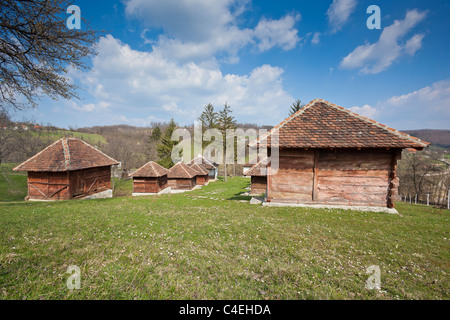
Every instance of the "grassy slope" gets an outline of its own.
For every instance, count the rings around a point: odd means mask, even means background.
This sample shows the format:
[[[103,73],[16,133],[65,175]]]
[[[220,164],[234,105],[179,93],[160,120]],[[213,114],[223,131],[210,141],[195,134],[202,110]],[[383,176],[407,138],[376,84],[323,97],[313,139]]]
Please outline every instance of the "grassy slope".
[[[27,196],[27,177],[26,173],[20,172],[13,172],[12,169],[18,164],[6,163],[2,163],[0,166],[0,202],[7,201],[19,201],[24,200],[25,196]]]
[[[56,130],[48,132],[45,131],[40,134],[36,132],[33,133],[37,136],[40,136],[46,139],[55,140],[55,141],[61,138],[66,137],[74,137],[82,139],[87,142],[94,145],[102,144],[106,144],[107,143],[106,139],[102,135],[98,134],[85,133],[76,131],[64,130]]]
[[[251,205],[241,200],[249,199],[238,195],[248,183],[248,179],[232,178],[227,184],[217,181],[199,190],[182,194],[135,198],[129,197],[99,200],[69,201],[54,203],[0,203],[0,298],[59,299],[280,299],[449,299],[449,229],[449,217],[447,211],[422,206],[398,205],[401,215],[334,210],[316,210],[301,208],[270,208]],[[366,290],[366,267],[377,264],[381,269],[382,292]],[[65,285],[69,275],[65,272],[69,265],[78,265],[81,269],[81,289],[70,292]]]

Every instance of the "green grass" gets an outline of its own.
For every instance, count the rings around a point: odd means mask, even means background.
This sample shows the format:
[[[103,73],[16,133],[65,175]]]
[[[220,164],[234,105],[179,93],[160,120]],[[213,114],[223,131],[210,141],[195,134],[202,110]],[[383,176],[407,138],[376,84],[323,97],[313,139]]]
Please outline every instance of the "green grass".
[[[41,136],[46,139],[55,140],[55,141],[64,137],[74,137],[79,138],[89,143],[94,145],[105,144],[107,143],[106,138],[99,134],[93,134],[74,131],[66,130],[55,130],[49,132],[45,131],[39,135],[37,131],[32,133],[36,136]]]
[[[12,169],[18,164],[8,163],[2,163],[0,166],[0,202],[11,201],[19,201],[23,200],[27,195],[27,177],[26,173],[20,172],[13,172]]]
[[[249,198],[240,195],[250,180],[236,177],[226,182],[216,181],[201,189],[187,193],[133,198],[129,197],[98,200],[63,201],[52,203],[17,202],[0,204],[0,299],[274,299],[449,299],[450,249],[449,211],[416,205],[397,204],[400,215],[339,210],[264,207],[246,202]],[[366,269],[372,265],[378,265],[381,270],[381,292],[365,289],[367,278]],[[81,267],[81,289],[71,291],[65,286],[69,275],[65,272],[70,264]]]

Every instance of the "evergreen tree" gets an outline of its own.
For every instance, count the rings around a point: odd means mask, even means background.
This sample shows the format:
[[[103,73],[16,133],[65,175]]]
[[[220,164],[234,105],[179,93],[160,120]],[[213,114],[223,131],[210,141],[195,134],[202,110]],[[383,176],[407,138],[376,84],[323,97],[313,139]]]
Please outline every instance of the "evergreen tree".
[[[160,126],[156,126],[153,130],[150,136],[150,141],[155,142],[159,141],[161,137],[162,133],[160,128],[158,127]]]
[[[306,105],[304,104],[303,103],[302,105],[301,100],[296,100],[290,108],[289,115],[290,116],[297,112],[298,111]]]
[[[174,146],[179,142],[171,140],[172,135],[175,130],[177,126],[172,118],[162,137],[161,141],[157,147],[157,152],[159,159],[158,164],[168,169],[172,167],[174,164],[171,158],[172,150]]]
[[[214,107],[210,102],[209,104],[205,106],[203,111],[200,117],[199,116],[199,120],[202,124],[202,126],[205,130],[209,129],[214,128],[217,126],[218,116],[217,112],[214,111]]]
[[[229,129],[236,129],[236,121],[232,115],[231,116],[232,111],[230,107],[226,102],[223,110],[219,112],[218,119],[217,124],[218,122],[218,129],[221,131],[224,138],[224,155],[226,155],[226,130]],[[224,171],[225,181],[227,181],[227,165],[225,160],[224,163]],[[233,143],[236,144],[236,142]]]

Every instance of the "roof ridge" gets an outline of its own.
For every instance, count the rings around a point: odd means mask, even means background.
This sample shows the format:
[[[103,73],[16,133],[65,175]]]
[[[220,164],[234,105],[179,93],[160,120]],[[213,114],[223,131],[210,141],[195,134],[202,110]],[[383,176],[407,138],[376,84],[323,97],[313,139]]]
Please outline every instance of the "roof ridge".
[[[17,171],[17,170],[28,162],[32,160],[33,159],[38,156],[45,151],[50,148],[57,144],[57,143],[63,139],[64,138],[60,138],[37,153],[33,156],[28,159],[22,163],[18,165],[14,168],[13,167],[13,171]]]
[[[401,138],[406,139],[415,143],[420,143],[423,147],[427,147],[430,143],[409,135],[405,133],[401,132],[396,129],[391,128],[374,120],[363,116],[356,113],[348,109],[330,102],[323,99],[318,98],[311,101],[305,106],[284,120],[265,134],[251,143],[249,143],[249,146],[253,146],[259,142],[266,139],[270,136],[275,132],[278,131],[287,124],[310,108],[318,102],[322,102],[328,106],[347,113],[351,116],[356,118],[366,123],[379,128],[389,133]]]
[[[65,170],[70,170],[71,168],[71,163],[70,158],[71,160],[70,153],[70,149],[68,143],[68,139],[69,138],[65,137],[61,139],[62,146],[63,148],[64,160],[64,164]]]

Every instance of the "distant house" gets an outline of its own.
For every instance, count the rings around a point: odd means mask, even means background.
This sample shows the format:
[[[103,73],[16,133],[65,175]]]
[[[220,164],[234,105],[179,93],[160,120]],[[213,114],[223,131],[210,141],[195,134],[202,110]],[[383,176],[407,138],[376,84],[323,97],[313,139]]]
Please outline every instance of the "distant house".
[[[200,186],[206,185],[209,181],[209,173],[210,171],[203,166],[199,164],[194,164],[196,163],[189,165],[188,166],[192,169],[194,169],[198,173],[196,177],[196,184]]]
[[[278,134],[279,148],[278,172],[275,172],[274,159],[267,165],[267,202],[351,206],[364,206],[394,208],[398,195],[397,162],[400,158],[402,149],[409,148],[421,150],[429,145],[429,143],[393,129],[341,107],[317,98],[273,128],[267,134],[250,144],[251,147],[260,146],[271,146],[272,137]]]
[[[250,195],[261,195],[266,193],[267,189],[267,165],[262,161],[260,161],[254,165],[248,170],[246,171],[245,176],[249,176],[251,179],[250,191]]]
[[[214,180],[218,179],[217,178],[219,165],[217,163],[210,159],[201,155],[198,155],[197,157],[187,163],[187,165],[190,165],[196,163],[196,164],[200,164],[204,167],[209,170],[209,179]]]
[[[75,138],[63,138],[58,140],[13,169],[15,171],[28,171],[28,195],[25,200],[62,200],[78,198],[84,198],[89,196],[104,197],[112,197],[111,182],[111,166],[118,164],[118,162],[85,142]]]
[[[168,178],[168,183],[169,187],[173,190],[191,190],[197,185],[196,181],[196,177],[199,173],[182,162],[180,162],[169,169]]]
[[[150,161],[144,165],[134,172],[131,176],[133,179],[133,196],[142,195],[156,194],[164,192],[170,191],[170,187],[168,187],[168,176],[169,170],[154,162]]]

